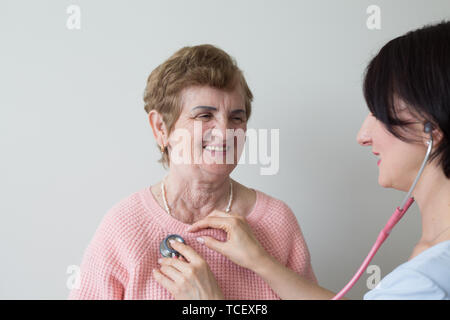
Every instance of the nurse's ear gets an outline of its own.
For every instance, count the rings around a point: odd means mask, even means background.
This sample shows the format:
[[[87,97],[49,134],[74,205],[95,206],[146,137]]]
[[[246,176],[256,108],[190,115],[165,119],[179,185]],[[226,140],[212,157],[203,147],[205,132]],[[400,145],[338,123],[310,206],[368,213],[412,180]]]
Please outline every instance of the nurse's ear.
[[[443,138],[443,134],[441,130],[439,129],[434,129],[432,132],[433,137],[433,141],[434,141],[436,146],[438,146],[441,142]]]
[[[428,142],[430,138],[430,131],[433,139],[433,149],[437,147],[441,142],[443,138],[443,134],[441,130],[440,129],[435,127],[430,123],[429,122],[424,125],[424,129],[423,142],[425,146],[428,146]]]
[[[162,116],[160,113],[155,110],[151,110],[148,115],[151,128],[156,141],[159,146],[164,148],[167,147],[168,143],[168,131]]]

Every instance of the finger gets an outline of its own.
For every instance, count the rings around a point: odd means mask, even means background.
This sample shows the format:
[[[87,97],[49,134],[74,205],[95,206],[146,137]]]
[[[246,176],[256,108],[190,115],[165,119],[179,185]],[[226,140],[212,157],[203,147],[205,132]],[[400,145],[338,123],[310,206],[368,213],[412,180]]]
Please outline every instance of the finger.
[[[186,272],[186,271],[189,267],[186,261],[181,257],[177,258],[162,258],[158,260],[161,266],[171,266],[180,271],[181,272]]]
[[[236,216],[234,217],[240,217],[241,215],[237,213],[232,212],[234,211],[227,212],[215,209],[206,217],[222,217],[224,218]]]
[[[188,263],[188,261],[181,255],[180,254],[177,258],[178,260],[184,262]]]
[[[155,269],[153,271],[153,276],[156,281],[162,286],[166,289],[173,294],[173,293],[175,290],[175,283],[170,279],[160,272],[159,270]]]
[[[208,215],[208,216],[201,220],[200,221],[204,220],[210,217],[228,218],[229,217],[233,214],[229,213],[226,213],[226,212],[215,209]],[[197,229],[197,227],[196,227],[198,222],[197,222],[188,227],[187,230],[189,232],[196,232],[191,230],[193,229]]]
[[[230,228],[230,217],[212,217],[208,216],[208,217],[198,221],[190,226],[187,230],[189,231],[187,232],[195,232],[201,229],[208,228],[212,228],[221,229],[227,232]]]
[[[170,241],[170,245],[177,251],[181,254],[183,255],[187,262],[191,262],[201,260],[203,259],[193,248],[186,244],[176,241]]]
[[[175,282],[180,282],[180,279],[181,281],[183,277],[181,271],[178,270],[172,266],[163,265],[165,266],[161,266],[160,271],[161,272]]]
[[[220,210],[215,209],[207,216],[212,217],[228,217],[230,214]]]
[[[198,238],[196,240],[205,245],[209,248],[218,252],[224,255],[225,253],[226,248],[225,246],[225,242],[223,242],[208,236],[202,236]]]

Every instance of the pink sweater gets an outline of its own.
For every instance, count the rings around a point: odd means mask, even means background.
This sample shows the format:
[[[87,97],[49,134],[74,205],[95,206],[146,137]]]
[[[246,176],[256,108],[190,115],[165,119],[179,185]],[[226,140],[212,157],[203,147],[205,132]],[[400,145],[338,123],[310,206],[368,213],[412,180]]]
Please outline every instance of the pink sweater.
[[[85,252],[80,269],[80,287],[70,292],[68,299],[173,299],[172,295],[152,278],[152,269],[159,268],[157,260],[161,257],[159,251],[160,242],[169,234],[179,234],[205,259],[215,276],[224,294],[225,299],[280,299],[263,280],[253,272],[235,264],[227,258],[199,243],[195,240],[198,235],[208,235],[224,241],[227,235],[221,230],[210,229],[188,234],[185,230],[191,225],[180,222],[169,215],[158,204],[149,188],[145,188],[123,199],[107,212]],[[295,216],[285,203],[256,190],[256,202],[252,211],[248,214],[247,219],[255,235],[265,249],[279,261],[307,279],[317,282],[310,261],[310,254]]]

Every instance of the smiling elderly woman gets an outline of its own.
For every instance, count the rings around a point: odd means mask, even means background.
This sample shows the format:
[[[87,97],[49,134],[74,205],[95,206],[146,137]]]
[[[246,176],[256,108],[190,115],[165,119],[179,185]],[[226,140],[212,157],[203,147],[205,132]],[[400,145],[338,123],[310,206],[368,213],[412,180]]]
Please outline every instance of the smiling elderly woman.
[[[243,135],[227,135],[228,131],[245,133],[251,110],[252,94],[240,70],[232,58],[225,52],[211,45],[202,45],[182,48],[150,74],[144,94],[145,107],[154,136],[162,154],[162,163],[169,168],[167,176],[161,181],[132,194],[120,201],[107,212],[84,254],[81,266],[79,287],[72,290],[68,299],[203,299],[207,298],[230,299],[279,299],[272,289],[255,273],[236,264],[230,260],[196,241],[199,235],[209,236],[224,241],[227,235],[221,230],[204,230],[194,235],[186,231],[190,225],[207,216],[216,209],[226,211],[247,221],[261,245],[281,263],[312,282],[316,282],[310,261],[310,255],[295,216],[286,204],[260,191],[248,188],[230,178],[230,174],[236,166],[244,145],[238,141]],[[158,265],[160,243],[168,234],[180,234],[192,249],[188,256],[180,258],[180,269]],[[189,281],[193,277],[206,281],[210,280],[221,289],[221,294],[215,296],[192,287],[196,281]]]

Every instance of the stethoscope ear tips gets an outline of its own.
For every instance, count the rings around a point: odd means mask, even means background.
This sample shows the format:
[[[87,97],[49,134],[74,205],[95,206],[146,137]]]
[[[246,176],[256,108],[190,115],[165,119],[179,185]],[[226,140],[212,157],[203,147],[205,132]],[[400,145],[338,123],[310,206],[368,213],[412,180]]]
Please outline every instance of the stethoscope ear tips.
[[[171,234],[166,237],[160,244],[160,252],[163,257],[173,257],[177,256],[178,257],[182,255],[171,247],[169,242],[170,240],[174,240],[185,244],[185,240],[180,236],[175,234]]]

